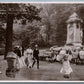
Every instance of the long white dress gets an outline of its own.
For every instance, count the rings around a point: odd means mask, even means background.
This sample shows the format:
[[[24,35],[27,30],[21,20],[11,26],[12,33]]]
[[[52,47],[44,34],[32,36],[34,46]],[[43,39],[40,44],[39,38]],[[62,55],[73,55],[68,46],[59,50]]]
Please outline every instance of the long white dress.
[[[25,56],[21,56],[23,57],[18,58],[19,64],[19,68],[22,68],[26,66],[25,59],[26,59]]]
[[[71,74],[69,73],[73,72],[72,68],[71,68],[69,60],[65,61],[63,61],[63,65],[60,71],[60,73],[65,74]]]
[[[25,52],[25,56],[27,57],[28,63],[28,67],[32,67],[33,61],[33,50],[31,49],[27,49]]]

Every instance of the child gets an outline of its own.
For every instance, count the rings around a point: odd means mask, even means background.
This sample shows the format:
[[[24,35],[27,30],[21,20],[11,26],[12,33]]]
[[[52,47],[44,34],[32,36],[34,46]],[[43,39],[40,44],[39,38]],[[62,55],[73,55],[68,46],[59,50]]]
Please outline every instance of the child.
[[[68,52],[66,52],[66,53],[62,60],[63,66],[61,69],[60,73],[62,73],[63,74],[65,78],[69,78],[69,77],[71,73],[72,71],[73,73],[72,67],[71,69],[70,63],[68,58],[69,56]]]

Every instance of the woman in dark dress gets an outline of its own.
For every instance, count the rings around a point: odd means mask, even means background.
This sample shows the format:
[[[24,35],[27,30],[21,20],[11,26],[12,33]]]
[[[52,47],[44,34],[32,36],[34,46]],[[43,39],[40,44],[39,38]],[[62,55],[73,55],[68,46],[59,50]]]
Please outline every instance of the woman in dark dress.
[[[21,53],[20,46],[17,46],[15,47],[13,52],[17,55],[16,68],[18,72],[20,69],[20,63]]]
[[[19,45],[18,47],[17,45],[14,49],[14,53],[16,53],[18,57],[21,57],[21,53]]]

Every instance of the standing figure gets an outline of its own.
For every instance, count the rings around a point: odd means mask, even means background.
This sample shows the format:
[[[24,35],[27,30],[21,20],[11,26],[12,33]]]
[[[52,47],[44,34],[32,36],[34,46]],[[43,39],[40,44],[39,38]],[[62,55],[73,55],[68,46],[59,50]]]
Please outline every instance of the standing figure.
[[[81,62],[81,64],[84,64],[84,48],[82,46],[79,52],[79,57],[78,57]]]
[[[14,53],[16,53],[18,57],[22,57],[21,56],[20,46],[16,46],[14,49]]]
[[[77,47],[72,53],[73,55],[73,59],[76,64],[78,64],[78,62],[79,50]]]
[[[33,60],[33,51],[29,45],[29,48],[25,51],[25,55],[27,59],[28,63],[27,61],[27,66],[28,68],[32,68]]]
[[[71,69],[70,63],[68,58],[69,54],[67,50],[66,53],[62,60],[62,63],[63,65],[60,72],[61,73],[63,74],[65,78],[69,78],[71,73],[72,71],[73,73],[72,67]]]
[[[51,56],[49,60],[51,62],[55,62],[56,60],[56,51],[53,49],[51,52]]]
[[[37,69],[39,69],[39,52],[38,45],[35,45],[35,48],[33,52],[34,61],[33,65],[34,67],[35,62],[35,58],[37,62]]]
[[[17,62],[16,67],[17,71],[21,70],[20,69],[20,63],[21,53],[20,46],[17,46],[15,47],[13,52],[17,55],[17,59],[16,64]]]
[[[64,46],[60,51],[58,55],[57,56],[56,60],[61,62],[61,61],[65,55],[66,53],[66,48]]]

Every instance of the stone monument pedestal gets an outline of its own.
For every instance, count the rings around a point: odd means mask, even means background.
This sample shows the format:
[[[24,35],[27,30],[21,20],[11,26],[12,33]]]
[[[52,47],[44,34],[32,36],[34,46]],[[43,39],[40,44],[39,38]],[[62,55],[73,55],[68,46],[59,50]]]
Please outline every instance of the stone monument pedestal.
[[[81,26],[82,21],[78,16],[76,13],[73,13],[69,18],[67,21],[67,39],[66,44],[72,44],[74,46],[82,46],[82,40],[83,34]]]

